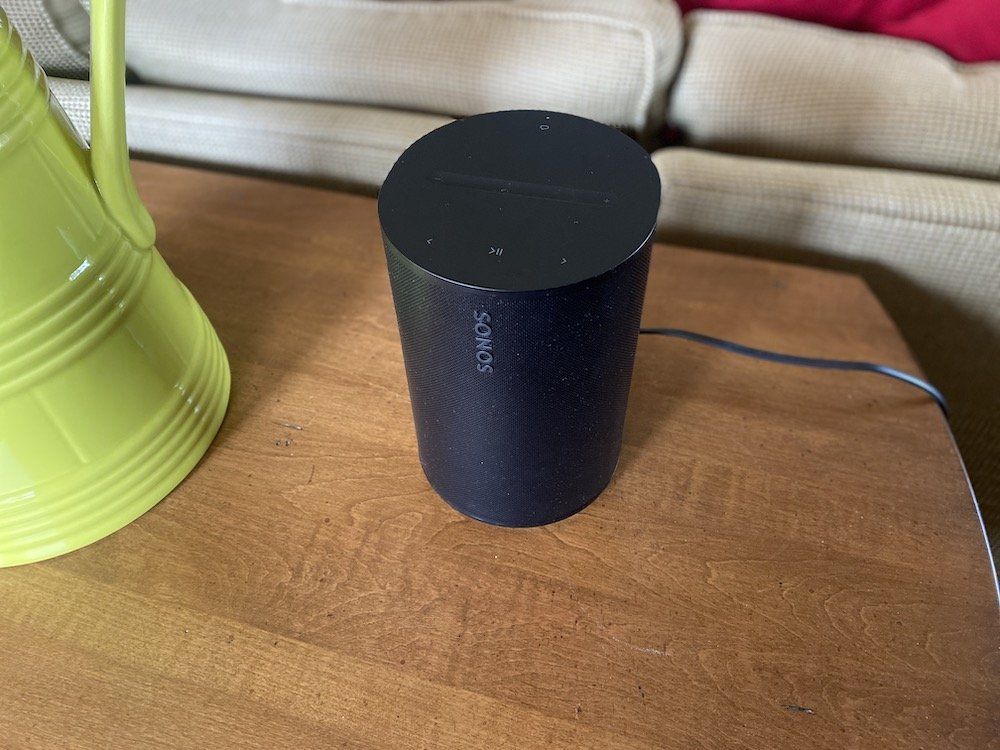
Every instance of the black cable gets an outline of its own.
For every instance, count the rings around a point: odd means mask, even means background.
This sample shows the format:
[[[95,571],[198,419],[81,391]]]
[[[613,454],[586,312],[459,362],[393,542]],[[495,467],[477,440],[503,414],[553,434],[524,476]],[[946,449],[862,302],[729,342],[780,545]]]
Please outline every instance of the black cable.
[[[869,362],[805,357],[783,354],[767,350],[753,348],[729,341],[682,329],[672,328],[640,328],[640,334],[653,334],[684,339],[690,341],[711,346],[740,355],[777,363],[823,369],[871,372],[899,380],[922,390],[934,399],[946,417],[948,416],[948,404],[942,393],[931,384],[917,377],[888,366]]]

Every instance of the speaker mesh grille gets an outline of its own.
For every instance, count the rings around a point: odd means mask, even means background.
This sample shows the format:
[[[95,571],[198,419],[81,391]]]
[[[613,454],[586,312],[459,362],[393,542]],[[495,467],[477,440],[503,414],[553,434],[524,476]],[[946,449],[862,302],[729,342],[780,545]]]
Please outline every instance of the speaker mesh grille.
[[[514,293],[480,291],[443,281],[417,268],[386,241],[386,252],[417,434],[421,463],[431,484],[445,500],[462,512],[490,523],[518,526],[543,524],[571,515],[594,499],[609,482],[618,458],[650,256],[648,244],[617,268],[597,278],[566,287],[538,292]]]

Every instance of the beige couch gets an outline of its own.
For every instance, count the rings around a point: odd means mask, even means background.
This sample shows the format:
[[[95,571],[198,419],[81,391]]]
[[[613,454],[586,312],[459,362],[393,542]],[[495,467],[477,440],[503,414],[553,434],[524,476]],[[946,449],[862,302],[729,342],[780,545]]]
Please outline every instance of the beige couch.
[[[505,108],[546,108],[573,112],[627,129],[650,146],[664,185],[659,231],[663,238],[688,244],[851,270],[865,277],[902,329],[927,373],[953,401],[953,426],[996,539],[1000,531],[1000,64],[963,66],[921,43],[840,31],[752,14],[700,11],[682,19],[670,0],[453,0],[449,2],[394,2],[371,0],[130,0],[127,58],[135,80],[127,95],[130,146],[138,153],[375,190],[403,147],[453,117]],[[82,132],[87,133],[86,12],[80,0],[0,0],[48,73],[55,93]],[[683,134],[683,147],[658,148],[673,130]]]

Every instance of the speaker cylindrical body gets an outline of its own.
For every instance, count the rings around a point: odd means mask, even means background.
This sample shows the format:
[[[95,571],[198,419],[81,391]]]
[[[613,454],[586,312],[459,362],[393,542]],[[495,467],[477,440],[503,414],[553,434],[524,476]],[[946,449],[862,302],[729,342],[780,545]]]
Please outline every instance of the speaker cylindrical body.
[[[608,485],[618,461],[659,196],[659,181],[644,151],[619,132],[581,118],[553,113],[520,111],[477,116],[439,129],[410,147],[387,178],[378,202],[390,279],[396,309],[421,463],[433,488],[454,508],[481,521],[508,526],[532,526],[556,521],[583,509]]]

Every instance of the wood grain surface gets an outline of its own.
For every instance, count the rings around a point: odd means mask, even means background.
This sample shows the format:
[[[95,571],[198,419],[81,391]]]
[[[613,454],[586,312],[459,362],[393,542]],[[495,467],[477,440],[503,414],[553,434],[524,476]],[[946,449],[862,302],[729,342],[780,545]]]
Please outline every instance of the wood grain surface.
[[[905,385],[872,375],[814,371],[754,361],[680,341],[644,336],[639,344],[622,460],[610,488],[583,514],[533,531],[497,529],[460,517],[432,493],[419,465],[373,199],[169,166],[137,164],[139,188],[159,226],[158,247],[216,325],[233,367],[232,405],[216,442],[194,473],[158,506],[116,535],[66,557],[0,572],[0,748],[467,748],[983,748],[998,744],[1000,619],[987,554],[964,474],[945,421],[929,398]],[[917,371],[896,329],[860,279],[844,275],[658,245],[653,258],[644,323],[678,326],[792,353],[874,360]]]

